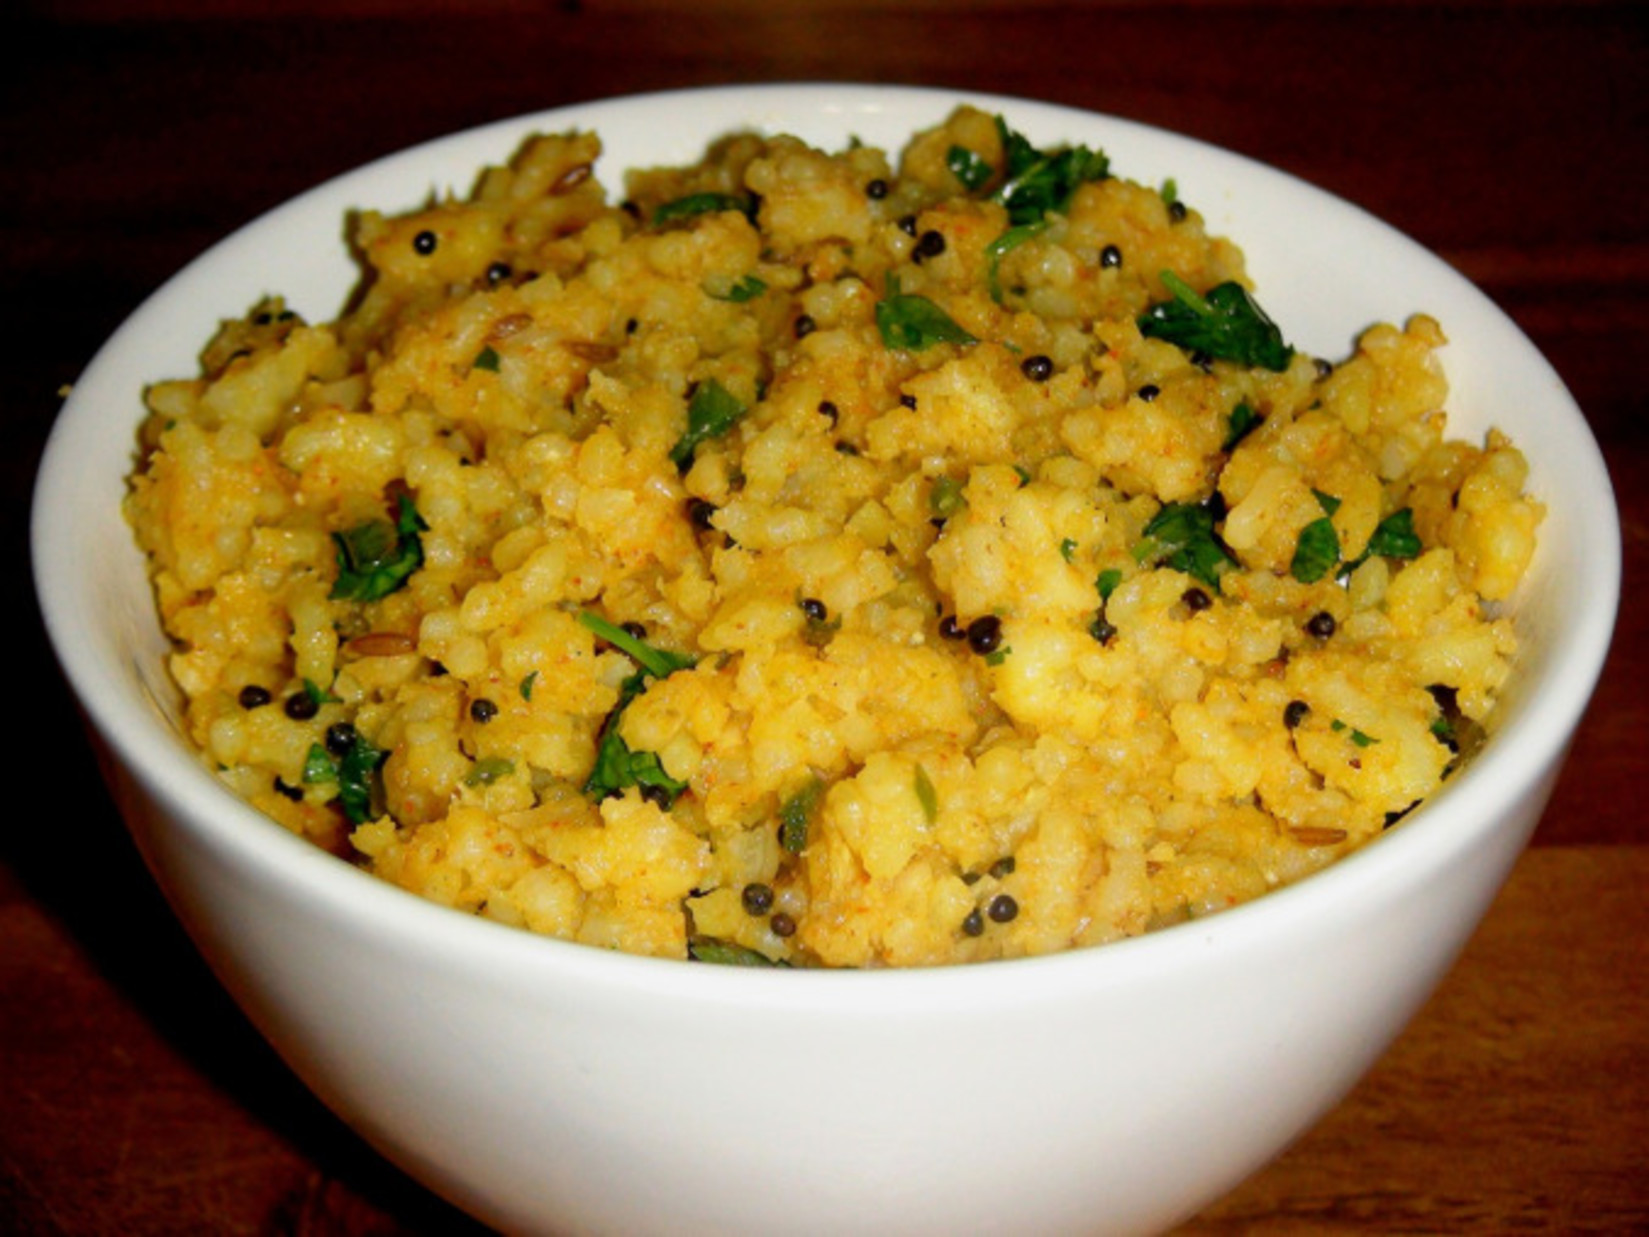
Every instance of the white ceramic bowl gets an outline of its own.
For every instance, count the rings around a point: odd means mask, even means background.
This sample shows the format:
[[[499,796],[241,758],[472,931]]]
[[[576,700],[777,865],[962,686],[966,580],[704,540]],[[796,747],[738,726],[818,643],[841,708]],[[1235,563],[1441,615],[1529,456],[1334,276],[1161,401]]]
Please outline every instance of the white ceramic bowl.
[[[1607,476],[1585,422],[1548,364],[1490,302],[1437,258],[1352,206],[1243,158],[1132,123],[1031,102],[888,87],[796,86],[722,89],[603,102],[514,120],[421,146],[324,185],[229,237],[165,285],[113,337],[77,382],[51,438],[38,482],[33,534],[38,590],[54,647],[86,712],[134,834],[173,906],[225,984],[302,1079],[391,1159],[483,1220],[509,1230],[622,1233],[918,1233],[1136,1231],[1170,1225],[1239,1183],[1335,1104],[1401,1029],[1455,958],[1533,829],[1607,650],[1619,590],[1618,524]],[[1265,305],[1299,347],[1338,357],[1364,325],[1426,310],[1445,325],[1454,433],[1476,438],[1493,422],[1509,431],[1533,462],[1532,489],[1550,506],[1531,577],[1516,605],[1525,649],[1500,732],[1431,804],[1337,867],[1245,907],[1145,938],[1062,956],[919,972],[774,972],[650,960],[540,938],[426,904],[311,847],[231,797],[180,740],[143,564],[118,510],[146,382],[187,373],[215,324],[275,290],[313,320],[335,316],[355,278],[341,235],[347,209],[413,207],[434,189],[467,190],[482,163],[503,159],[528,131],[593,126],[607,142],[601,174],[613,185],[624,166],[695,159],[708,139],[743,125],[792,132],[835,148],[852,135],[893,149],[968,96],[1043,144],[1078,141],[1105,148],[1117,173],[1152,185],[1173,176],[1184,198],[1245,247]]]

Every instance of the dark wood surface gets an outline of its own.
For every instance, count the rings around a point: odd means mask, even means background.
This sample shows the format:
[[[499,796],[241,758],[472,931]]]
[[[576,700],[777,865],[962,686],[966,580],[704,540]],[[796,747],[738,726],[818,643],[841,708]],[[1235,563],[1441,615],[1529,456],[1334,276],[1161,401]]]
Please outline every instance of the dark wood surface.
[[[0,317],[9,369],[0,408],[17,439],[0,464],[5,536],[25,564],[28,490],[59,396],[104,337],[165,277],[217,237],[304,188],[380,154],[469,125],[550,106],[643,90],[749,81],[828,80],[949,86],[1044,98],[1172,128],[1270,162],[1363,205],[1445,256],[1507,309],[1559,369],[1601,440],[1621,504],[1627,583],[1612,656],[1548,815],[1491,916],[1444,987],[1371,1076],[1319,1127],[1187,1232],[1621,1232],[1649,1230],[1648,828],[1640,790],[1649,724],[1645,574],[1649,569],[1649,455],[1641,365],[1649,335],[1649,24],[1627,3],[1191,2],[1152,4],[733,0],[528,3],[524,0],[254,0],[22,3],[0,16]],[[21,792],[0,831],[0,1233],[464,1233],[468,1224],[373,1155],[301,1089],[218,991],[150,888],[100,783],[23,591],[10,627],[20,669],[9,746]]]

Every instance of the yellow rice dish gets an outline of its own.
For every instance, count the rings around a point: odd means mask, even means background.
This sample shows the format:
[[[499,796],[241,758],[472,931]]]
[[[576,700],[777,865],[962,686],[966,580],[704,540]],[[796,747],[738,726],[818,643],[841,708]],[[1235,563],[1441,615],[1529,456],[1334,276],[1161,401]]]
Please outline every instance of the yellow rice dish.
[[[189,736],[237,793],[294,832],[425,898],[510,925],[614,950],[760,965],[905,967],[1023,956],[1103,943],[1217,912],[1303,877],[1369,841],[1438,787],[1482,731],[1515,657],[1513,626],[1498,611],[1528,564],[1543,510],[1524,493],[1525,459],[1497,432],[1476,445],[1447,438],[1437,322],[1372,326],[1336,365],[1297,352],[1249,292],[1242,255],[1173,190],[1130,183],[1086,147],[1037,149],[1002,118],[965,107],[894,154],[858,144],[830,154],[785,136],[730,135],[691,167],[631,171],[616,202],[595,176],[595,134],[542,135],[481,176],[471,198],[353,220],[363,290],[335,323],[311,325],[270,299],[206,344],[200,376],[155,384],[125,508],[151,566]]]

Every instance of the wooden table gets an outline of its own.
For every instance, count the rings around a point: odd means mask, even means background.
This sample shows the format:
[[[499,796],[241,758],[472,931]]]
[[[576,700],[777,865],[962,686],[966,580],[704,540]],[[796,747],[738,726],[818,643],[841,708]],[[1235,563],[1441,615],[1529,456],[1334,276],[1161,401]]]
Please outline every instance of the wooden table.
[[[27,490],[58,396],[104,336],[166,275],[222,233],[320,179],[412,142],[505,115],[636,90],[755,80],[899,81],[1023,94],[1130,116],[1243,151],[1357,201],[1440,252],[1497,298],[1554,362],[1592,421],[1619,491],[1626,545],[1626,600],[1607,674],[1537,839],[1454,974],[1377,1069],[1319,1128],[1185,1231],[1619,1232],[1649,1229],[1648,837],[1640,785],[1649,723],[1645,573],[1649,568],[1649,471],[1640,362],[1649,333],[1647,38],[1629,3],[1314,6],[1192,0],[1171,4],[730,0],[671,6],[661,1],[223,0],[207,7],[180,0],[22,2],[0,20],[2,316],[11,373],[0,407],[25,448],[5,455],[5,535],[24,562]],[[0,831],[0,1231],[28,1233],[452,1233],[469,1225],[374,1156],[302,1090],[220,994],[152,891],[104,794],[25,600],[11,622],[22,678],[10,748],[23,793]]]

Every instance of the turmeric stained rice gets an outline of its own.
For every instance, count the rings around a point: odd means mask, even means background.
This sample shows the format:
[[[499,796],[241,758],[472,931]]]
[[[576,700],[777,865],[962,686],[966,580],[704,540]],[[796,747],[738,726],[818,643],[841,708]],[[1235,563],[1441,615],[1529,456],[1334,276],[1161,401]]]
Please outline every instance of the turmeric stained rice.
[[[1481,732],[1513,662],[1514,629],[1497,611],[1525,571],[1541,516],[1517,448],[1494,431],[1478,446],[1445,438],[1442,330],[1428,317],[1368,329],[1337,365],[1298,353],[1250,293],[1241,253],[1172,192],[1115,176],[1101,151],[1036,148],[1002,118],[964,107],[894,156],[858,143],[831,154],[787,136],[731,135],[689,167],[631,171],[616,204],[594,174],[595,134],[536,136],[463,199],[355,221],[364,289],[335,323],[312,325],[269,299],[210,340],[197,377],[153,385],[126,510],[150,564],[190,737],[238,794],[295,832],[428,899],[514,926],[607,948],[678,958],[833,967],[926,965],[1032,955],[1128,937],[1230,907],[1309,874],[1375,837],[1439,785]]]

